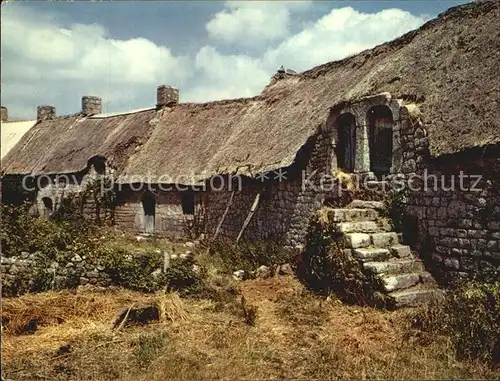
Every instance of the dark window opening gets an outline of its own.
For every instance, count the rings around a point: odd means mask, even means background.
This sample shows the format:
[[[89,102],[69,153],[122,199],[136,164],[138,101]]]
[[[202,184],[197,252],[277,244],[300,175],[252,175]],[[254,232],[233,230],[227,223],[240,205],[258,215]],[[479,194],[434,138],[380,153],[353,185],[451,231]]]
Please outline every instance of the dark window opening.
[[[149,191],[146,191],[143,196],[142,202],[144,214],[144,231],[147,233],[153,233],[155,225],[155,211],[156,201],[153,194]]]
[[[194,193],[190,192],[185,192],[187,193],[181,193],[181,202],[183,214],[194,215],[195,211],[195,204]]]
[[[403,218],[402,225],[403,240],[404,244],[411,246],[414,249],[418,241],[418,235],[419,227],[418,218],[414,216],[405,215]]]
[[[105,161],[102,159],[98,159],[100,160],[95,160],[93,164],[95,169],[96,173],[101,174],[105,174],[105,170],[106,168]]]
[[[368,112],[369,128],[370,169],[378,178],[389,173],[392,165],[393,147],[393,118],[391,110],[386,105],[380,105],[371,108]]]
[[[155,214],[155,205],[156,203],[154,197],[151,193],[152,192],[146,192],[143,197],[142,203],[143,205],[144,214],[146,215],[150,215],[154,216]]]
[[[43,197],[42,200],[44,206],[44,210],[43,212],[44,216],[49,217],[50,217],[53,211],[53,203],[52,199],[48,197]]]
[[[38,181],[40,189],[42,189],[48,186],[49,182],[49,178],[45,175],[44,175],[40,177]]]
[[[338,142],[336,147],[337,151],[338,167],[348,172],[353,172],[355,165],[356,143],[356,130],[355,117],[349,113],[340,115],[337,121],[338,135]]]

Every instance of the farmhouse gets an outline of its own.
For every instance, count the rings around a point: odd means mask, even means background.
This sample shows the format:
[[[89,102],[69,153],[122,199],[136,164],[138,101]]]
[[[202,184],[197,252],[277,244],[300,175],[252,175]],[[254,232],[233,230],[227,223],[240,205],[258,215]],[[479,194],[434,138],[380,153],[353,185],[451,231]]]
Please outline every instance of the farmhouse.
[[[437,268],[445,272],[473,273],[484,267],[497,267],[500,262],[500,128],[498,67],[500,63],[499,14],[498,2],[489,1],[458,6],[397,39],[343,60],[324,64],[299,74],[280,70],[261,93],[255,97],[202,103],[179,103],[179,90],[169,86],[157,87],[157,104],[147,109],[107,115],[102,113],[98,97],[83,97],[81,111],[73,116],[56,116],[53,106],[39,106],[36,123],[3,159],[2,168],[5,182],[31,177],[36,207],[41,215],[50,215],[68,193],[81,192],[92,179],[111,179],[117,198],[111,218],[118,227],[130,231],[180,236],[201,234],[250,240],[273,239],[291,246],[303,245],[311,213],[326,204],[344,212],[346,233],[374,233],[373,218],[361,191],[358,214],[345,211],[347,201],[343,198],[337,173],[356,174],[380,194],[398,178],[406,184],[418,184],[408,193],[405,238],[412,247],[422,251]],[[102,211],[92,202],[85,208],[89,217],[102,217]],[[450,187],[450,181],[461,173],[467,176],[463,187]],[[436,179],[432,187],[424,187],[428,174]]]

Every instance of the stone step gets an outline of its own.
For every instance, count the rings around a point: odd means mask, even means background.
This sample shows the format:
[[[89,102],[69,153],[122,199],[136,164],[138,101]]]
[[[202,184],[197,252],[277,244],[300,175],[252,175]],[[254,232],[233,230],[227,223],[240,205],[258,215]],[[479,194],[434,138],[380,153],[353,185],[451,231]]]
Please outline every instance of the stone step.
[[[331,222],[353,222],[370,221],[374,221],[378,218],[378,213],[372,209],[331,209],[328,213],[328,220]]]
[[[373,209],[379,211],[383,210],[385,207],[384,202],[380,201],[375,201],[357,200],[353,200],[348,206],[349,208],[366,209]]]
[[[370,235],[365,233],[349,233],[344,235],[344,239],[345,247],[354,249],[359,248],[368,247],[370,244]]]
[[[345,234],[350,233],[371,233],[375,232],[380,231],[380,229],[376,222],[372,221],[362,221],[358,222],[344,222],[336,224],[337,231]]]
[[[422,261],[418,260],[410,259],[408,260],[388,261],[380,262],[376,261],[372,262],[367,262],[363,263],[363,267],[368,271],[375,274],[393,274],[416,273],[420,273],[425,271],[425,267]]]
[[[394,302],[394,307],[398,308],[407,307],[414,307],[424,303],[435,301],[439,301],[443,299],[445,293],[441,290],[436,288],[423,288],[420,286],[416,286],[405,290],[399,291],[395,291],[388,294]]]
[[[389,249],[379,248],[368,247],[366,248],[359,248],[353,249],[353,256],[363,262],[374,261],[379,261],[384,260],[389,258],[390,254]]]
[[[404,273],[406,274],[390,275],[384,275],[379,277],[382,283],[382,287],[384,291],[389,292],[395,291],[397,290],[406,289],[418,284],[421,283],[421,278],[419,273]]]
[[[413,255],[409,246],[405,245],[398,244],[391,247],[390,246],[390,251],[392,256],[398,258],[413,258]]]
[[[393,231],[393,227],[388,218],[378,218],[377,220],[377,224],[379,228],[379,231],[384,232],[389,232]]]
[[[371,244],[376,247],[387,248],[391,247],[395,245],[399,244],[398,237],[396,233],[394,232],[383,232],[381,233],[375,233],[370,235],[371,240]]]

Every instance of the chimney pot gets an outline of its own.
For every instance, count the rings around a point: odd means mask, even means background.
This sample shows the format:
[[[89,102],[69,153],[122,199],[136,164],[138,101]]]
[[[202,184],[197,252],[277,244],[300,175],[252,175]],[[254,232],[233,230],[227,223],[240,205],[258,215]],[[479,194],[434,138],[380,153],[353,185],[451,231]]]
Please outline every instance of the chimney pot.
[[[54,119],[56,115],[56,111],[55,107],[48,105],[42,105],[37,107],[37,120],[41,121]]]
[[[4,122],[8,121],[8,111],[7,107],[1,106],[1,121]]]
[[[100,97],[94,96],[83,96],[82,99],[82,113],[87,116],[98,114],[102,113],[102,101]]]
[[[162,85],[157,88],[157,108],[160,108],[168,106],[172,106],[179,103],[179,89],[166,85]]]

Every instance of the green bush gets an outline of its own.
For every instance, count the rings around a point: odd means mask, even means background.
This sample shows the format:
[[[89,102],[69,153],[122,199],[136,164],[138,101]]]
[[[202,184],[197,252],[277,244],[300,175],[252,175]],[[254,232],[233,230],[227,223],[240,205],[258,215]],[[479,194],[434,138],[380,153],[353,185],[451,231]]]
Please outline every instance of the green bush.
[[[386,197],[384,199],[384,209],[382,212],[382,216],[388,218],[391,222],[395,231],[402,231],[408,202],[409,198],[409,193],[410,191],[408,187],[404,187],[402,190],[394,189],[388,192]]]
[[[163,254],[156,252],[148,252],[128,253],[122,250],[110,249],[103,249],[99,254],[99,259],[114,284],[131,289],[144,292],[153,292],[164,289],[168,291],[176,291],[183,295],[193,295],[202,292],[202,280],[204,273],[201,268],[199,272],[194,272],[194,260],[190,258],[182,260],[177,260],[172,263],[165,273],[160,273],[153,276],[152,273],[163,267]]]
[[[444,303],[431,305],[418,311],[413,318],[413,326],[428,336],[443,335],[450,337],[459,358],[479,360],[489,363],[500,364],[500,281],[490,283],[476,280],[471,281],[463,281],[448,291]]]
[[[263,265],[268,266],[290,262],[293,257],[292,251],[286,248],[278,241],[273,240],[265,241],[258,241],[248,242],[244,241],[237,244],[228,239],[220,238],[212,242],[205,243],[204,249],[208,251],[209,255],[219,260],[220,265],[225,273],[231,273],[236,270],[243,270],[250,272]]]
[[[364,272],[360,263],[344,250],[342,235],[335,230],[334,224],[327,221],[326,211],[320,211],[311,219],[306,238],[306,245],[298,271],[299,277],[311,290],[327,295],[333,293],[346,302],[362,305],[385,304],[383,296],[376,292],[377,282],[376,278]]]
[[[1,239],[2,254],[7,257],[19,255],[23,251],[32,253],[41,252],[51,260],[59,259],[60,254],[68,251],[85,255],[87,251],[92,251],[97,245],[95,238],[97,228],[91,224],[85,222],[77,212],[69,212],[68,201],[63,204],[63,208],[55,214],[53,219],[39,218],[29,212],[31,204],[27,203],[18,206],[2,204],[2,224],[0,233]]]

